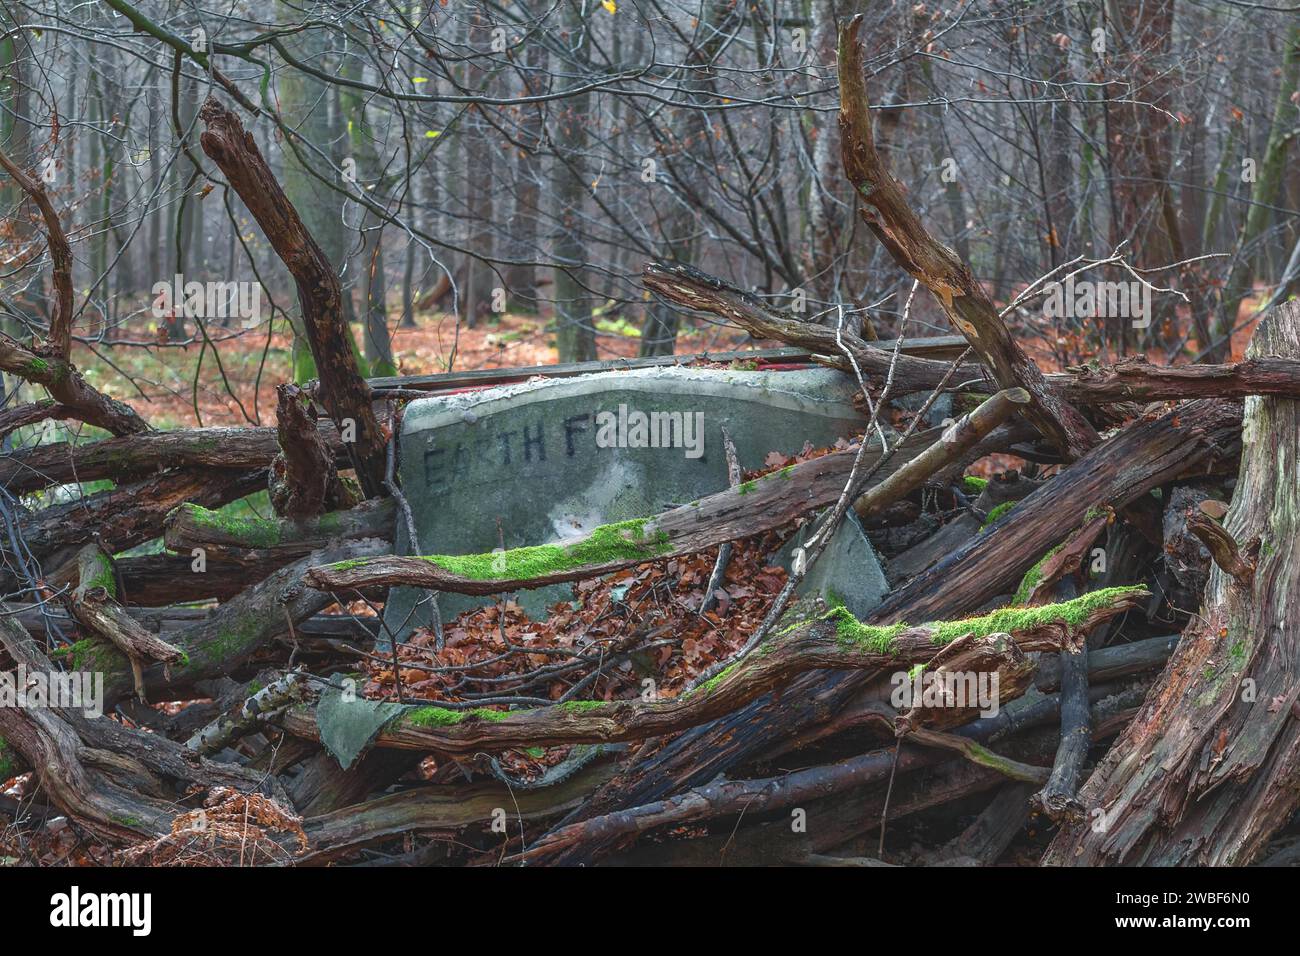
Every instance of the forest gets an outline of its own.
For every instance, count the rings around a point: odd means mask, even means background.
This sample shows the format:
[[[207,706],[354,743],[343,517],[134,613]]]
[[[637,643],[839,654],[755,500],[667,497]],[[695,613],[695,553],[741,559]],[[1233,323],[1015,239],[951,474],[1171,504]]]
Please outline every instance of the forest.
[[[1014,871],[1134,867],[1274,867],[1300,864],[1300,36],[1300,5],[1232,0],[226,0],[0,1],[0,869],[787,866]]]

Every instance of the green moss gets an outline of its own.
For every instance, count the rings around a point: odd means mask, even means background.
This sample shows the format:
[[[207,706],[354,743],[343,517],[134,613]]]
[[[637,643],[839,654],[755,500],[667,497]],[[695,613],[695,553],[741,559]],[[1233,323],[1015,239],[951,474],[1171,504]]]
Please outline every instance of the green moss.
[[[3,737],[0,737],[0,782],[7,780],[12,776],[15,768],[15,763],[9,751],[8,746]]]
[[[931,640],[938,645],[947,644],[969,633],[981,637],[996,633],[1014,633],[1060,620],[1071,626],[1078,626],[1095,611],[1113,603],[1116,598],[1126,594],[1145,593],[1142,587],[1116,587],[1093,591],[1067,602],[1028,608],[1003,608],[982,616],[946,622],[930,622],[922,626],[931,631]],[[845,607],[836,607],[821,618],[835,622],[839,642],[843,645],[852,646],[882,654],[892,652],[897,636],[911,626],[905,623],[882,626],[869,625],[858,621]]]
[[[506,720],[514,715],[510,712],[493,710],[486,708],[475,708],[461,711],[435,706],[430,706],[417,709],[406,714],[405,722],[412,726],[422,728],[458,725],[471,716],[487,721],[498,722]]]
[[[1063,544],[1059,544],[1044,554],[1025,574],[1016,591],[1012,601],[1016,605],[1022,605],[1026,603],[1042,577],[1042,568],[1046,561],[1059,552]]]
[[[49,363],[45,360],[41,358],[34,358],[25,365],[25,371],[31,375],[39,375],[44,373],[49,370]]]
[[[500,711],[487,708],[473,708],[468,711],[468,714],[483,720],[494,722],[499,722],[507,720],[517,712]]]
[[[116,597],[116,580],[112,563],[108,557],[102,553],[97,554],[95,560],[96,568],[94,574],[86,584],[87,589],[103,588],[110,597]]]
[[[846,602],[843,596],[840,592],[833,588],[828,587],[825,594],[825,597],[828,607],[834,608],[846,606]]]
[[[756,486],[756,482],[752,480],[741,483],[738,487],[738,491],[741,496],[746,495],[753,491]]]
[[[704,694],[711,693],[717,686],[737,669],[739,662],[736,662],[729,665],[717,674],[700,685],[699,691]]]
[[[72,670],[83,671],[99,671],[110,672],[129,666],[125,656],[110,643],[95,639],[84,639],[66,647],[58,648],[51,652],[51,656],[62,656],[66,658]]]
[[[470,580],[524,580],[559,573],[576,568],[628,560],[649,560],[672,551],[667,534],[661,530],[647,537],[645,518],[596,527],[586,538],[569,545],[544,545],[517,548],[501,552],[460,555],[433,555],[422,558],[451,573]],[[346,570],[356,567],[366,561],[344,561],[330,566],[335,570]]]
[[[878,653],[889,653],[892,649],[895,640],[900,633],[907,629],[907,625],[903,623],[885,626],[866,625],[857,620],[845,606],[838,606],[829,611],[822,619],[835,622],[838,640],[841,645],[852,646]]]
[[[794,467],[793,463],[792,465],[788,465],[781,469],[780,473],[783,478],[787,480],[791,480]]]
[[[580,701],[570,701],[559,705],[562,710],[572,714],[579,714],[589,712],[605,706],[605,702],[601,701],[582,700]]]
[[[983,492],[988,483],[987,479],[982,478],[975,476],[963,476],[962,481],[964,489],[967,493],[974,495],[978,495]]]
[[[281,530],[278,521],[254,517],[237,517],[210,510],[191,503],[180,505],[178,510],[183,509],[198,528],[214,532],[252,548],[266,548],[281,543]]]
[[[982,532],[1015,507],[1018,502],[1008,501],[998,505],[991,510],[979,530]]]
[[[1093,612],[1114,602],[1116,598],[1126,594],[1145,593],[1142,587],[1113,587],[1090,592],[1067,602],[1027,608],[1003,608],[978,617],[948,622],[936,622],[926,625],[934,629],[932,639],[937,644],[947,644],[969,632],[979,637],[994,633],[1021,631],[1055,621],[1062,621],[1071,626],[1078,626]]]

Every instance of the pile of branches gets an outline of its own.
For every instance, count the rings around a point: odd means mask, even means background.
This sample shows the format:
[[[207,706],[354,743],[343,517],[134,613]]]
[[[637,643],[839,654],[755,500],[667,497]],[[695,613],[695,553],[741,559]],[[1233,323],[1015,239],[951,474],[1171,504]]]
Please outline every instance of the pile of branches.
[[[1300,620],[1286,608],[1300,589],[1300,308],[1285,304],[1261,320],[1245,362],[1160,369],[1141,362],[1044,374],[1025,354],[970,269],[927,231],[875,151],[855,21],[842,28],[839,53],[843,163],[868,228],[970,343],[953,363],[866,341],[845,325],[813,325],[685,265],[647,265],[644,284],[661,298],[812,352],[862,385],[863,433],[855,444],[782,467],[694,502],[567,544],[568,561],[528,574],[510,553],[442,559],[393,555],[396,526],[418,541],[394,468],[401,403],[372,394],[353,360],[335,275],[235,115],[213,99],[204,106],[201,144],[293,274],[319,380],[311,388],[280,387],[277,428],[155,430],[134,410],[94,389],[70,362],[71,284],[68,244],[40,181],[0,156],[0,163],[45,214],[56,295],[46,342],[0,341],[0,368],[48,391],[50,399],[4,411],[0,432],[54,417],[88,422],[115,436],[92,444],[41,445],[3,459],[4,592],[17,596],[0,619],[0,668],[102,674],[107,720],[60,708],[0,708],[0,778],[24,780],[0,804],[18,831],[61,815],[83,840],[132,860],[166,863],[229,862],[236,842],[256,850],[233,862],[680,863],[992,863],[1007,856],[1050,864],[1247,864],[1270,856],[1298,809]],[[409,648],[397,650],[376,612],[389,586],[491,596],[563,582],[632,590],[713,565],[695,614],[744,625],[692,660],[682,619],[647,620],[613,638],[612,655],[636,651],[643,667],[670,670],[654,693],[598,662],[567,621],[548,621],[551,642],[526,642],[508,604],[487,608],[501,643],[466,650],[467,619],[439,625]],[[795,593],[851,507],[887,558],[894,588],[866,619]],[[346,770],[321,744],[322,688],[341,674],[401,707]],[[754,540],[808,523],[788,576],[771,581],[758,611],[726,590],[728,567],[757,567]],[[995,676],[996,699],[976,705],[945,692],[898,706],[899,676]],[[30,511],[31,493],[105,477],[115,488]],[[275,518],[230,520],[214,509],[269,487]],[[928,409],[946,392],[969,411],[943,428],[922,428]],[[1026,463],[976,481],[966,471],[994,454]],[[512,778],[521,754],[556,755],[541,775]],[[897,419],[895,399],[921,394],[921,412]],[[165,553],[114,558],[161,536]]]

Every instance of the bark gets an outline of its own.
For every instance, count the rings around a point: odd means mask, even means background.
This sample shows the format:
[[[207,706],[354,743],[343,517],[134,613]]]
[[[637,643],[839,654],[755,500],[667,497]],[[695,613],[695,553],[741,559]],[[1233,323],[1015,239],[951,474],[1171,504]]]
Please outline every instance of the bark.
[[[293,518],[306,518],[323,512],[351,508],[356,502],[355,497],[340,481],[335,464],[335,457],[319,434],[315,409],[309,402],[304,406],[301,389],[291,384],[277,385],[277,438],[280,450],[272,464],[269,483],[271,503],[278,516]]]
[[[373,554],[387,547],[385,542],[365,538],[317,552],[251,586],[218,608],[210,617],[168,635],[168,642],[185,656],[183,664],[171,666],[170,675],[158,664],[145,670],[142,678],[147,692],[156,699],[174,699],[158,696],[193,686],[196,682],[226,675],[275,638],[288,633],[300,622],[318,613],[335,600],[330,595],[302,586],[303,571],[323,559],[339,559]],[[73,669],[103,672],[105,707],[111,706],[131,693],[135,685],[129,660],[112,645],[91,639],[73,647],[69,655]]]
[[[82,444],[59,442],[18,450],[0,460],[0,484],[12,493],[19,494],[58,484],[93,481],[108,478],[121,482],[169,468],[187,467],[207,469],[267,469],[279,451],[275,429],[267,427],[210,427],[138,434]],[[344,457],[337,429],[329,421],[315,423],[321,440],[332,452],[335,461]]]
[[[104,546],[118,553],[160,536],[166,513],[184,502],[196,502],[209,507],[219,507],[252,493],[264,485],[264,472],[245,472],[234,470],[203,474],[188,469],[166,472],[154,478],[127,484],[65,504],[50,506],[20,520],[21,537],[34,558],[54,568],[64,564],[86,540],[88,527],[94,528]]]
[[[214,786],[231,786],[244,793],[260,789],[266,778],[259,772],[193,758],[180,745],[157,734],[148,734],[105,719],[90,720],[74,712],[47,707],[0,707],[0,737],[34,770],[43,796],[76,826],[109,845],[133,842],[144,836],[157,837],[168,833],[183,799]],[[9,658],[26,666],[29,672],[54,673],[54,667],[20,627],[8,618],[0,619],[0,645]]]
[[[1247,865],[1260,853],[1273,833],[1295,814],[1300,798],[1294,782],[1300,770],[1300,726],[1292,712],[1298,691],[1290,664],[1300,653],[1300,621],[1286,611],[1290,598],[1300,591],[1300,488],[1289,470],[1300,453],[1300,402],[1270,397],[1247,399],[1243,452],[1235,494],[1222,528],[1237,544],[1261,541],[1254,574],[1245,582],[1216,566],[1210,576],[1201,610],[1184,632],[1177,649],[1139,715],[1110,750],[1079,795],[1091,815],[1088,823],[1061,830],[1043,861],[1055,865],[1139,864],[1154,865]],[[1256,355],[1300,356],[1300,307],[1293,302],[1271,313],[1257,329],[1249,351]]]
[[[459,755],[517,747],[640,740],[685,729],[729,713],[770,691],[799,686],[790,679],[814,670],[852,670],[872,674],[887,668],[898,670],[933,660],[941,644],[955,644],[948,653],[1011,667],[1023,680],[1008,680],[1008,694],[1022,692],[1029,686],[1028,671],[1021,673],[1019,661],[1024,652],[1074,646],[1092,627],[1139,602],[1141,590],[1127,590],[1099,596],[1084,604],[1051,606],[1009,630],[1010,640],[996,632],[1003,619],[974,619],[949,625],[936,624],[882,631],[866,628],[841,613],[833,613],[773,637],[762,652],[749,655],[708,682],[676,699],[659,701],[570,702],[522,711],[484,713],[431,707],[406,713],[385,727],[376,738],[375,746]],[[281,722],[288,732],[314,740],[319,735],[310,708],[295,708]]]

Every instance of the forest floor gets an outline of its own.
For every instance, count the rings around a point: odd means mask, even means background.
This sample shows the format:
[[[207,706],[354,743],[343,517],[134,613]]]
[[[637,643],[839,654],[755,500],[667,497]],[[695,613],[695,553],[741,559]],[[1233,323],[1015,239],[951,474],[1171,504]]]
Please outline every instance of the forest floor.
[[[166,429],[200,425],[274,424],[275,385],[290,380],[291,339],[287,324],[280,320],[251,330],[211,328],[207,331],[213,344],[206,347],[201,337],[184,342],[159,341],[154,321],[132,320],[118,334],[119,341],[75,345],[73,359],[91,384],[118,399],[134,403],[153,426]],[[418,315],[415,326],[393,329],[393,357],[401,376],[551,364],[558,361],[553,331],[544,317],[511,313],[458,330],[455,315],[435,313]],[[676,347],[679,354],[762,346],[741,330],[702,322],[683,324]],[[624,320],[597,320],[597,346],[600,359],[637,356],[640,344],[639,329]]]

